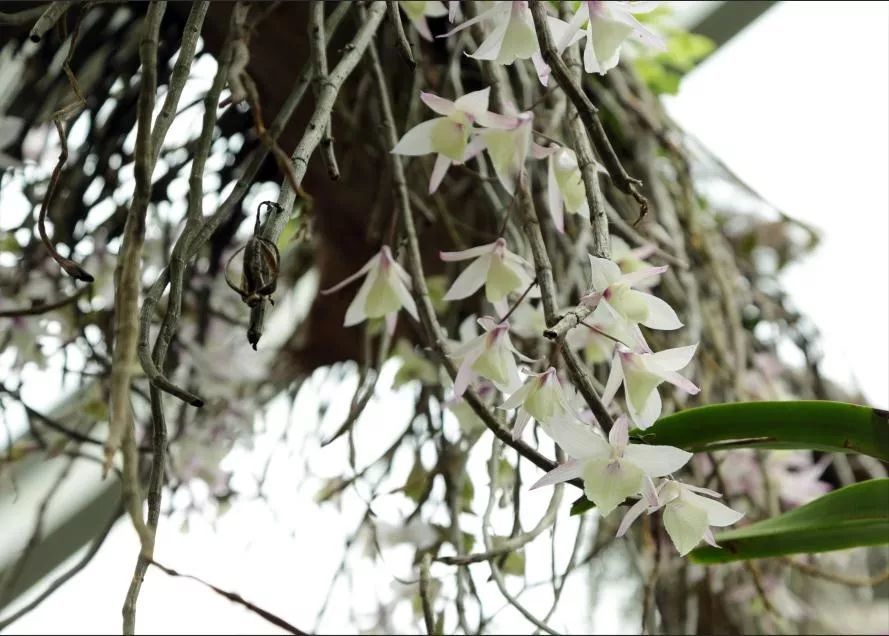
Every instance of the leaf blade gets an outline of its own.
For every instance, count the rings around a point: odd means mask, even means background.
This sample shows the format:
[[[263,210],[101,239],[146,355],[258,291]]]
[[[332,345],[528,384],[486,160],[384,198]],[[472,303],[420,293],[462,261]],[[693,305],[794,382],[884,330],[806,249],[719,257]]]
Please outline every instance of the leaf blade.
[[[856,547],[889,543],[889,479],[877,479],[850,485],[825,495],[811,502],[781,515],[752,524],[746,527],[720,533],[715,537],[720,548],[704,547],[698,548],[688,555],[695,563],[714,564],[733,561],[782,556],[790,554],[823,552]]]
[[[661,419],[645,431],[633,431],[634,436],[648,443],[672,445],[694,452],[722,450],[733,448],[806,449],[830,452],[855,452],[872,456],[883,461],[889,461],[889,414],[885,411],[848,403],[825,401],[784,401],[780,402],[753,402],[711,405],[684,410]]]

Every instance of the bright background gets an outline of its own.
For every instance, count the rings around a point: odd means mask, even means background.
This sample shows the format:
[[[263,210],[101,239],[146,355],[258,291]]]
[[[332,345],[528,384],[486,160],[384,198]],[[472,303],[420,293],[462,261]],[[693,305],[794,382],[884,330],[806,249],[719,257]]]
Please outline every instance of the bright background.
[[[800,310],[814,319],[823,334],[824,374],[846,386],[859,386],[873,405],[889,408],[889,197],[886,190],[889,171],[889,4],[864,2],[785,2],[773,8],[688,76],[679,95],[668,100],[669,110],[681,124],[778,209],[820,229],[823,242],[814,254],[785,273],[784,283]],[[319,507],[313,502],[314,489],[301,486],[302,466],[280,466],[270,480],[272,504],[239,502],[214,525],[190,522],[186,533],[179,518],[161,523],[157,560],[240,594],[308,630],[336,567],[346,532],[354,527],[350,516],[329,505]],[[119,523],[91,565],[43,605],[13,626],[15,633],[120,633],[118,611],[139,545],[126,521]],[[147,577],[139,605],[138,626],[140,633],[278,633],[274,627],[194,583],[151,571]],[[624,624],[613,607],[627,592],[616,587],[601,594],[593,615],[597,633],[633,632],[637,626]],[[343,591],[337,594],[325,631],[355,629],[349,612],[372,613],[375,608]],[[381,393],[366,416],[403,411],[406,395]],[[380,581],[411,573],[386,563],[382,572],[354,571],[355,579],[376,587]],[[568,586],[561,607],[587,612],[580,587]],[[268,419],[290,425],[282,405],[276,405]],[[499,627],[529,631],[525,622],[504,619]],[[683,11],[694,11],[693,3],[675,3]],[[532,511],[546,501],[529,497]],[[275,430],[257,444],[272,443]]]

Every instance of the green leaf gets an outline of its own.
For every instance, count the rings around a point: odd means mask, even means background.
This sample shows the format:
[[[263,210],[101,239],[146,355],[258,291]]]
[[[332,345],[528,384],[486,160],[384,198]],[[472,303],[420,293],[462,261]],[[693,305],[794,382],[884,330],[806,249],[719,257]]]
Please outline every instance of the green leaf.
[[[402,489],[405,495],[415,502],[419,503],[426,492],[429,476],[422,463],[418,457],[417,457]]]
[[[633,430],[634,437],[650,444],[670,445],[694,452],[714,451],[733,448],[808,449],[829,452],[855,452],[872,456],[884,461],[889,461],[889,412],[862,406],[832,401],[784,401],[780,402],[754,402],[714,405],[685,410],[661,419],[645,431]]]
[[[813,553],[889,543],[889,478],[866,481],[839,489],[784,514],[735,530],[719,533],[715,538],[721,548],[703,547],[695,550],[688,555],[694,562],[708,564],[779,556],[798,553]]]
[[[585,495],[582,495],[573,502],[570,511],[571,516],[582,514],[587,511],[595,508],[595,503],[587,499]]]

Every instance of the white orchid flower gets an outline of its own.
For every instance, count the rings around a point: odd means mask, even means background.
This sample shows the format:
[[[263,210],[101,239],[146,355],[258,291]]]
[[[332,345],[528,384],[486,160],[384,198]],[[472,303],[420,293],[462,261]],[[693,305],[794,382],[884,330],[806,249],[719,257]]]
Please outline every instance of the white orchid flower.
[[[631,248],[621,237],[611,236],[611,259],[619,266],[621,271],[625,274],[633,273],[654,268],[645,259],[652,255],[657,248],[654,244],[650,243],[637,248]],[[656,286],[660,280],[660,275],[653,275],[636,282],[636,286],[640,288],[650,288]]]
[[[697,345],[676,348],[654,353],[637,353],[621,345],[617,345],[610,372],[602,398],[604,405],[610,403],[622,382],[624,387],[627,409],[634,423],[641,429],[647,428],[657,420],[662,410],[662,403],[657,389],[661,383],[668,382],[692,395],[697,393],[701,390],[693,383],[677,372],[688,365],[694,355]]]
[[[411,282],[410,276],[395,260],[389,247],[385,244],[379,252],[375,255],[358,271],[332,287],[321,291],[322,294],[329,294],[339,290],[361,277],[367,276],[346,312],[344,326],[352,326],[360,323],[369,318],[385,317],[389,333],[393,333],[397,319],[397,313],[403,307],[413,318],[418,320],[417,308],[408,287]]]
[[[628,2],[601,0],[584,0],[562,34],[554,37],[559,54],[567,48],[586,23],[586,40],[583,58],[584,68],[587,73],[604,74],[618,64],[622,45],[629,38],[659,50],[667,50],[663,39],[640,23],[632,14],[648,12],[657,6],[658,2]]]
[[[564,233],[564,213],[577,214],[584,218],[589,218],[589,207],[584,184],[575,152],[571,149],[553,144],[549,147],[548,158],[548,176],[547,199],[549,209],[556,227],[560,232]]]
[[[554,484],[582,477],[586,497],[595,504],[603,516],[608,516],[625,498],[645,492],[645,498],[652,506],[657,501],[652,478],[665,476],[678,470],[691,459],[692,454],[676,447],[629,443],[627,417],[621,416],[614,423],[607,441],[590,426],[565,419],[550,422],[545,429],[556,443],[564,449],[572,459],[560,465],[543,476],[531,489]]]
[[[450,356],[462,360],[454,384],[454,396],[460,397],[475,378],[480,376],[489,380],[500,390],[507,393],[515,391],[521,383],[515,360],[515,356],[526,362],[535,361],[521,354],[512,343],[509,334],[510,325],[508,321],[498,322],[494,318],[486,316],[478,319],[478,324],[483,328],[484,333],[453,349]]]
[[[599,305],[581,324],[569,331],[565,338],[566,344],[574,350],[583,350],[586,360],[590,364],[602,363],[611,360],[617,343],[623,343],[631,348],[644,344],[643,348],[647,350],[647,346],[639,329],[638,324],[618,318],[603,305]]]
[[[617,537],[623,536],[635,520],[647,509],[649,514],[664,507],[663,520],[666,530],[681,556],[685,556],[703,540],[713,547],[718,547],[709,526],[722,527],[733,525],[745,515],[707,497],[720,498],[721,494],[711,490],[682,483],[672,480],[664,480],[658,488],[656,494],[658,503],[653,506],[643,498],[629,509],[618,528]]]
[[[447,262],[475,259],[455,280],[445,295],[444,300],[450,301],[462,299],[472,295],[484,284],[486,297],[496,307],[501,316],[506,314],[507,308],[506,299],[509,293],[529,287],[534,280],[528,272],[532,268],[525,259],[508,250],[506,240],[499,237],[495,242],[474,247],[459,252],[440,252],[440,258]]]
[[[441,17],[449,14],[449,11],[440,0],[402,0],[399,4],[416,30],[419,32],[422,37],[428,41],[432,41],[432,36],[426,18],[429,17]]]
[[[513,194],[516,181],[523,169],[532,142],[533,114],[528,112],[514,114],[515,125],[510,128],[489,128],[482,131],[480,136],[484,142],[496,174],[500,182],[509,194]]]
[[[554,418],[575,413],[554,367],[549,367],[544,373],[534,374],[524,370],[529,377],[522,386],[509,397],[499,408],[504,409],[519,409],[515,424],[512,432],[513,439],[519,439],[523,431],[532,418],[545,425]]]
[[[664,301],[651,294],[632,289],[636,285],[644,284],[646,280],[665,271],[668,266],[654,267],[624,274],[615,262],[590,255],[591,273],[591,292],[583,297],[583,301],[595,307],[601,304],[616,315],[626,320],[644,325],[652,329],[671,330],[680,328],[682,324],[674,310]]]
[[[541,83],[547,86],[550,70],[543,60],[532,16],[526,0],[493,2],[490,7],[475,17],[462,23],[456,28],[440,37],[446,37],[481,21],[488,20],[490,25],[488,36],[470,56],[482,60],[488,60],[507,65],[521,59],[530,59],[534,65]],[[548,25],[556,40],[561,41],[569,27],[567,23],[554,17],[547,16]],[[575,36],[566,38],[570,42],[578,41],[584,34],[575,29]]]
[[[485,143],[479,138],[471,139],[475,122],[484,127],[511,128],[515,126],[515,119],[489,112],[488,107],[490,87],[464,95],[453,102],[431,93],[421,92],[420,99],[431,109],[442,116],[423,122],[405,133],[391,152],[399,155],[416,156],[434,153],[438,155],[430,178],[429,193],[435,193],[450,165],[465,162],[483,149]]]

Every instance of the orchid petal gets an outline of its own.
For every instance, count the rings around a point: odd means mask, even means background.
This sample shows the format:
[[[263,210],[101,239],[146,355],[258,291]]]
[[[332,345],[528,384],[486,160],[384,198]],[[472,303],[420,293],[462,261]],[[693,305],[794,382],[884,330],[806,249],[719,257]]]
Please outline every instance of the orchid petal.
[[[459,300],[467,297],[471,295],[481,287],[486,281],[493,257],[490,253],[481,256],[475,260],[465,269],[461,272],[445,295],[443,299],[447,301]]]
[[[367,319],[366,307],[368,294],[377,276],[377,270],[374,270],[363,282],[358,292],[348,307],[344,319],[344,326],[349,327],[360,323]]]
[[[536,381],[536,378],[530,378],[517,390],[508,397],[499,407],[502,409],[513,409],[523,404],[526,397],[532,390]]]
[[[637,427],[643,430],[648,428],[659,418],[662,411],[662,400],[656,388],[651,393],[641,409],[637,409],[628,398],[627,403],[627,408],[630,415]]]
[[[573,421],[567,418],[554,418],[546,426],[546,433],[573,458],[582,459],[592,459],[597,458],[604,459],[610,457],[611,448],[603,437],[594,432],[590,426]]]
[[[647,506],[645,499],[641,499],[630,507],[624,516],[617,530],[616,537],[623,537],[636,519],[646,510]]]
[[[391,153],[409,156],[418,156],[432,153],[436,151],[433,144],[433,132],[441,121],[447,121],[447,118],[435,118],[419,124],[405,133],[396,145],[391,151]]]
[[[673,501],[668,504],[663,514],[663,522],[667,532],[682,557],[696,547],[703,537],[708,527],[708,513],[703,509],[685,502],[680,498]]]
[[[490,86],[486,88],[468,93],[458,98],[454,103],[455,108],[460,111],[468,114],[475,118],[485,113],[487,114],[490,95]]]
[[[643,471],[629,463],[606,458],[590,460],[585,463],[583,473],[584,491],[587,497],[596,504],[602,516],[607,516],[621,503],[628,497],[638,493],[641,489],[644,476]]]
[[[683,497],[688,503],[704,511],[708,520],[708,525],[723,527],[731,525],[735,523],[743,517],[744,513],[736,511],[722,503],[690,492],[684,492]]]
[[[379,253],[373,256],[356,272],[339,283],[320,292],[323,295],[328,295],[343,288],[360,277],[368,273],[379,261]]]
[[[642,292],[636,292],[643,300],[646,306],[648,316],[640,323],[650,328],[662,330],[673,330],[681,328],[684,324],[679,320],[678,316],[671,306],[663,300],[653,295]]]
[[[602,292],[621,277],[621,273],[617,264],[610,260],[589,255],[591,270],[592,290]]]
[[[487,244],[481,245],[466,249],[466,250],[450,252],[440,252],[439,255],[441,260],[447,262],[461,261],[479,257],[485,254],[492,252],[495,245],[495,243],[489,243]]]
[[[602,396],[602,403],[607,406],[613,399],[624,378],[622,366],[619,355],[616,351],[612,360],[609,376]]]
[[[443,98],[430,92],[420,92],[420,98],[430,109],[439,114],[445,116],[451,115],[456,110],[454,101]]]
[[[675,447],[662,445],[631,444],[624,450],[624,457],[626,461],[631,462],[642,470],[650,477],[661,477],[677,471],[689,461],[693,454]]]
[[[449,168],[452,164],[452,160],[443,154],[438,154],[431,174],[428,189],[428,194],[432,194],[436,192]]]
[[[614,422],[609,434],[609,444],[620,456],[629,443],[629,423],[627,417],[621,415]]]
[[[524,430],[531,419],[531,414],[526,411],[527,410],[521,409],[517,415],[512,432],[512,439],[516,440],[520,439]]]
[[[677,372],[689,364],[693,358],[698,345],[694,345],[669,349],[651,354],[650,360],[656,363],[657,367]]]
[[[531,490],[541,487],[568,481],[582,476],[584,468],[584,462],[576,460],[570,460],[565,463],[557,466],[548,472],[530,487]]]

